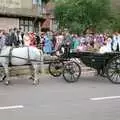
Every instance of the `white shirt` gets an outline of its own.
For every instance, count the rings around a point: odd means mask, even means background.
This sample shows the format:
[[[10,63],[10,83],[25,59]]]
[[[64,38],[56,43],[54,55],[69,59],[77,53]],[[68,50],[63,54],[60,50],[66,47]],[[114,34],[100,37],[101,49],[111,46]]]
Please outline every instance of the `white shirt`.
[[[114,35],[113,38],[113,50],[116,51],[117,49],[117,44],[119,47],[119,52],[120,50],[120,34],[118,35]]]

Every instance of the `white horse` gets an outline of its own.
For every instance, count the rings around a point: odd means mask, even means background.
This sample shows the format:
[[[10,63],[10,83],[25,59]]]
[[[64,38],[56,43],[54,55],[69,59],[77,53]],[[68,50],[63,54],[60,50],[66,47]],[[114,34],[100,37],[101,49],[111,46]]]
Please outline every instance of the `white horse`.
[[[9,68],[8,70],[10,61],[11,63],[11,65],[19,66],[21,65],[25,65],[29,63],[30,63],[34,71],[33,70],[34,75],[33,73],[34,77],[33,75],[34,79],[33,84],[37,84],[39,82],[38,79],[38,75],[39,67],[43,68],[42,67],[43,63],[43,52],[40,50],[34,47],[23,47],[10,49],[13,47],[11,47],[6,46],[2,48],[0,54],[0,63],[3,67],[5,72],[6,79],[5,80],[5,84],[8,85],[9,83]]]

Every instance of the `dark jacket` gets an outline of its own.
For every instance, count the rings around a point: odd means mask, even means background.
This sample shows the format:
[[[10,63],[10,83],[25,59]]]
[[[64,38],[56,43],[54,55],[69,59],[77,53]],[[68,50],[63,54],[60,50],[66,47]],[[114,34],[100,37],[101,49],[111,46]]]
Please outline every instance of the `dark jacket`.
[[[5,45],[8,46],[12,46],[12,38],[10,34],[7,34],[6,36]]]

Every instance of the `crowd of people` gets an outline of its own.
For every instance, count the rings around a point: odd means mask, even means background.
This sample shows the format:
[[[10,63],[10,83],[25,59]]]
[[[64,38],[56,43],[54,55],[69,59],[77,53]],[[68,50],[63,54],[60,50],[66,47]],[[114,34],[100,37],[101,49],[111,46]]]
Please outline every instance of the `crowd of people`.
[[[68,32],[56,32],[54,33],[43,33],[43,36],[42,34],[44,44],[43,49],[44,52],[49,54],[50,53],[54,51],[60,50],[59,49],[60,47],[68,42],[70,43],[70,47],[72,51],[73,50],[80,52],[78,51],[85,51],[98,52],[102,53],[107,52],[112,52],[112,51],[116,52],[120,52],[120,32],[115,32],[111,34],[110,33],[98,34],[99,33],[93,34],[94,33],[90,34],[80,35],[75,34],[71,34]]]
[[[102,54],[105,50],[106,52],[115,51],[120,52],[120,32],[115,32],[112,34],[105,33],[103,34],[99,33],[101,34],[87,34],[83,35],[71,34],[68,32],[50,32],[52,31],[36,33],[30,32],[24,33],[21,28],[18,29],[16,28],[12,29],[10,29],[8,33],[3,30],[0,30],[0,50],[4,45],[6,46],[21,47],[26,46],[30,46],[37,47],[40,49],[42,49],[45,54],[50,54],[54,52],[55,51],[59,50],[60,46],[67,43],[68,41],[70,44],[70,46],[71,50],[84,51],[90,51],[95,52],[100,51]]]

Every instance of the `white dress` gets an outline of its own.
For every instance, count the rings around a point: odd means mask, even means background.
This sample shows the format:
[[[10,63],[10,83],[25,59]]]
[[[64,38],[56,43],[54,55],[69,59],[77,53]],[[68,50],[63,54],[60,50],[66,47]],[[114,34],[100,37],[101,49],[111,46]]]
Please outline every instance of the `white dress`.
[[[108,41],[106,45],[104,45],[100,48],[99,53],[103,54],[106,53],[112,52],[111,45],[112,39],[110,38],[108,38]]]

